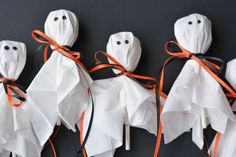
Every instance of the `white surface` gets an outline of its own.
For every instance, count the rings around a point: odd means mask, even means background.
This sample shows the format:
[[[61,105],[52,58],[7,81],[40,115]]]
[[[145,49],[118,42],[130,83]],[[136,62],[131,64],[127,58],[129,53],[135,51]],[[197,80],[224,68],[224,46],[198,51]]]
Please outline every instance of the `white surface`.
[[[161,118],[163,126],[163,130],[165,143],[169,143],[185,132],[186,132],[192,129],[192,140],[201,150],[204,144],[203,135],[203,130],[210,124],[213,129],[224,134],[228,120],[234,121],[234,116],[230,107],[227,99],[219,83],[194,60],[188,60],[174,83],[168,95],[162,114]],[[192,14],[178,20],[175,24],[175,36],[181,47],[192,53],[200,53],[204,54],[208,49],[212,41],[211,32],[211,23],[205,16],[198,14]]]
[[[217,157],[235,157],[236,151],[236,141],[235,143],[236,137],[236,122],[228,122],[227,127],[225,133],[221,135],[220,141],[218,146]],[[235,89],[236,89],[236,59],[233,60],[227,63],[226,76],[226,78]],[[215,140],[214,140],[211,146],[211,152],[214,152],[215,147]],[[233,105],[233,110],[236,111],[236,101]]]
[[[0,96],[1,101],[0,104],[0,147],[1,151],[0,153],[0,157],[4,157],[9,156],[10,152],[12,152],[18,156],[23,157],[39,157],[41,149],[37,141],[30,123],[30,121],[25,112],[22,108],[22,106],[18,107],[13,107],[8,103],[7,96],[4,90],[3,84],[0,84],[0,91],[1,89]],[[22,71],[25,65],[26,59],[26,49],[25,44],[19,42],[11,41],[0,41],[0,74],[4,77],[10,79],[17,79]],[[6,46],[8,46],[8,50],[5,49]],[[17,49],[18,50],[14,50],[13,47]]]
[[[135,70],[138,64],[139,60],[141,56],[141,47],[140,42],[138,38],[134,36],[132,32],[122,32],[118,33],[111,35],[107,44],[107,53],[109,54],[117,60],[127,71],[132,72]],[[115,69],[113,69],[114,73],[119,73],[119,71]],[[120,45],[116,43],[120,41]],[[111,63],[113,62],[109,60],[110,64]]]
[[[207,51],[211,44],[212,38],[211,21],[205,16],[198,14],[191,14],[176,21],[175,25],[174,26],[174,30],[175,36],[179,44],[184,48],[190,52],[195,54],[196,53],[204,53]],[[190,22],[191,24],[188,23]]]
[[[232,60],[227,63],[227,67],[225,75],[226,78],[233,87],[235,90],[236,88],[236,59],[234,59]]]
[[[226,128],[227,123],[229,119],[234,120],[234,116],[228,102],[220,85],[215,79],[211,77],[209,73],[204,70],[197,62],[193,60],[186,61],[186,63],[171,89],[165,103],[162,114],[161,119],[162,120],[165,143],[169,143],[170,142],[185,132],[192,128],[192,136],[194,143],[196,143],[198,147],[202,149],[204,143],[203,138],[203,130],[210,124],[213,129],[222,133],[224,133]]]
[[[88,84],[92,83],[92,80],[88,74],[82,67],[78,65],[72,60],[64,56],[58,52],[54,51],[46,63],[42,67],[32,82],[27,90],[28,94],[28,101],[26,102],[25,109],[28,113],[32,122],[35,132],[39,140],[41,145],[44,145],[52,133],[55,126],[59,119],[71,130],[76,131],[75,126],[76,122],[80,119],[82,113],[88,105],[89,98],[88,93],[88,86],[86,80],[88,80]],[[76,39],[78,34],[78,21],[76,17],[72,12],[65,10],[58,10],[50,13],[46,21],[45,25],[45,29],[46,35],[48,35],[60,45],[65,45],[72,46]],[[65,15],[66,19],[62,19]],[[56,22],[54,18],[58,18]]]
[[[221,135],[220,142],[218,146],[217,157],[235,157],[236,151],[236,142],[235,144],[236,137],[236,133],[235,135],[236,129],[236,123],[234,122],[229,121],[229,122],[226,129],[225,133]],[[215,148],[215,138],[210,148],[211,149],[211,153],[213,153]],[[234,105],[236,105],[235,103]]]
[[[148,131],[153,134],[156,134],[156,110],[154,93],[144,88],[140,84],[126,76],[118,77],[100,80],[94,81],[91,89],[94,95],[95,106],[95,110],[93,123],[91,131],[87,142],[85,147],[88,154],[88,156],[93,156],[105,154],[111,154],[107,156],[114,156],[112,155],[116,148],[120,147],[123,143],[123,128],[127,121],[130,126],[146,129]],[[88,124],[90,116],[89,108],[85,115],[84,126],[85,131],[87,131]]]
[[[135,127],[142,128],[155,135],[157,131],[157,119],[155,98],[154,93],[148,90],[135,80],[125,76],[121,76],[112,78],[93,81],[91,88],[94,98],[94,119],[89,138],[85,146],[88,156],[101,157],[113,157],[116,148],[120,147],[123,143],[123,129],[125,124]],[[111,36],[107,45],[107,53],[113,57],[125,67],[129,71],[133,71],[136,67],[139,61],[141,54],[141,47],[138,39],[130,32],[123,32],[114,34]],[[91,104],[89,109],[85,111],[84,130],[87,131],[91,108]],[[118,40],[121,44],[116,44]],[[118,70],[113,72],[118,73]]]

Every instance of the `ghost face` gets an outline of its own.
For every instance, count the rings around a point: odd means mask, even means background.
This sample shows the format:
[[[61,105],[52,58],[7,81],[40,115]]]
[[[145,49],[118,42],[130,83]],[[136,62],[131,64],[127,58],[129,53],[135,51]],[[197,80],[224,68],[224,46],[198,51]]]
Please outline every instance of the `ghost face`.
[[[179,44],[184,48],[190,52],[196,54],[196,53],[200,53],[204,54],[207,51],[211,44],[212,39],[211,24],[207,17],[199,14],[191,14],[191,15],[184,17],[178,20],[177,21],[174,26],[174,28],[175,36]]]
[[[65,10],[55,10],[57,11],[52,11],[48,16],[45,23],[45,31],[46,35],[47,35],[55,41],[60,45],[67,46],[72,46],[76,40],[78,36],[79,25],[78,20],[75,14],[69,11]]]
[[[13,41],[9,41],[5,40],[7,41],[1,41],[0,44],[0,74],[4,77],[8,78],[12,78],[17,79],[24,67],[26,60],[26,49],[25,44],[18,42]]]
[[[133,33],[129,32],[119,32],[121,33],[117,33],[110,36],[107,46],[107,53],[116,59],[127,71],[132,72],[136,69],[137,66],[141,56],[141,47],[139,39],[134,36]],[[118,73],[117,69],[113,71],[116,73]],[[111,63],[112,63],[110,60],[108,61]]]

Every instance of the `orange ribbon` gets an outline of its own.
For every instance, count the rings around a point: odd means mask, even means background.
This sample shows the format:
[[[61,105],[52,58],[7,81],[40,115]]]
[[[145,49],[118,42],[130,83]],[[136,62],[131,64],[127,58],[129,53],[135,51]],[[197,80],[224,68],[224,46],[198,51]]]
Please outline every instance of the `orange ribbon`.
[[[129,77],[134,78],[139,80],[143,80],[153,82],[153,84],[144,84],[144,86],[151,89],[155,88],[155,85],[157,81],[155,78],[141,75],[133,74],[132,72],[128,72],[115,58],[103,51],[99,51],[95,52],[95,59],[97,63],[100,63],[97,65],[88,72],[91,73],[102,69],[109,68],[116,69],[122,72],[117,76],[121,75],[125,75]],[[115,64],[102,63],[98,58],[97,58],[98,54],[101,54],[107,58]]]
[[[217,157],[218,148],[221,136],[222,135],[218,132],[217,131],[215,138],[216,138],[215,141],[214,148],[214,152],[213,157]]]
[[[166,53],[170,55],[170,57],[165,61],[161,70],[159,82],[159,86],[158,93],[161,94],[163,89],[164,81],[164,73],[166,65],[171,61],[176,58],[185,58],[192,59],[195,61],[204,69],[220,84],[230,93],[229,95],[235,98],[236,98],[236,93],[234,89],[216,74],[209,66],[212,66],[213,69],[220,70],[220,67],[214,63],[211,62],[206,60],[207,59],[202,60],[196,55],[192,54],[179,45],[177,42],[173,41],[169,41],[165,43],[164,49]],[[162,125],[160,120],[159,124],[159,128],[158,131],[156,147],[155,148],[154,157],[157,157],[159,153],[161,143],[162,135]],[[168,50],[168,46],[169,44],[173,44],[178,47],[181,51],[176,52],[172,52]],[[215,146],[214,157],[216,157],[217,150],[218,144],[220,137],[220,135],[217,135],[217,140]],[[162,110],[162,105],[160,105],[160,114]]]
[[[54,51],[58,52],[67,57],[71,59],[76,63],[81,66],[81,67],[87,71],[87,70],[83,64],[80,61],[81,56],[79,52],[71,52],[70,54],[70,50],[64,46],[59,45],[59,44],[52,39],[44,33],[39,30],[34,30],[32,33],[32,35],[33,39],[40,43],[45,45],[44,50],[44,62],[46,62],[48,58],[48,50],[50,46],[52,46]]]
[[[8,100],[8,103],[13,106],[16,107],[18,107],[22,105],[22,104],[25,100],[24,92],[23,87],[16,83],[15,84],[16,79],[10,79],[4,78],[0,78],[0,83],[3,83],[3,86],[5,90]],[[18,99],[18,101],[17,103],[15,99]]]
[[[233,94],[228,93],[225,95],[229,98],[236,98]]]

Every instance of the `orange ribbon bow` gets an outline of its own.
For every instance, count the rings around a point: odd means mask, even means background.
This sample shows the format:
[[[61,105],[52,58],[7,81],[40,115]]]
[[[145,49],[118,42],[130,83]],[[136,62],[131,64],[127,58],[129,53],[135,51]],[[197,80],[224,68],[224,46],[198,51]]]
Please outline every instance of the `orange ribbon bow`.
[[[48,50],[51,45],[53,47],[52,50],[56,51],[67,57],[71,59],[76,63],[81,66],[81,67],[87,71],[87,70],[84,65],[80,62],[81,54],[78,52],[71,52],[70,54],[70,50],[64,46],[62,46],[60,45],[44,33],[39,30],[34,30],[32,33],[32,37],[38,42],[45,45],[44,50],[44,62],[46,62],[48,58]]]
[[[133,74],[133,73],[126,70],[115,58],[103,51],[98,51],[96,52],[94,57],[97,63],[100,63],[97,65],[88,72],[91,73],[92,73],[99,70],[109,68],[116,69],[120,71],[121,71],[118,75],[118,76],[122,75],[126,75],[126,76],[140,80],[146,81],[153,82],[152,84],[145,84],[143,85],[147,88],[154,89],[157,81],[155,78],[141,75]],[[101,54],[107,58],[115,64],[103,63],[96,57],[100,54]]]
[[[23,87],[18,84],[14,81],[17,81],[14,79],[0,78],[0,83],[3,83],[3,86],[8,99],[9,104],[15,107],[18,107],[26,100],[24,94],[25,93]],[[13,99],[18,99],[19,102],[15,102],[17,101]]]

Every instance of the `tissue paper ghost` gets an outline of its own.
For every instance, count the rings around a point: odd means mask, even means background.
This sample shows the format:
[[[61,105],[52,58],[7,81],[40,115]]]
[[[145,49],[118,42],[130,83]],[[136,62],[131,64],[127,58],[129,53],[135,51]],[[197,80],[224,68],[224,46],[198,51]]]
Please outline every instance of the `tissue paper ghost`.
[[[25,109],[27,111],[32,122],[33,127],[41,145],[44,145],[52,133],[57,121],[60,126],[60,121],[71,130],[76,131],[75,125],[80,118],[85,109],[89,104],[90,99],[88,90],[89,86],[92,82],[92,80],[85,69],[82,63],[78,60],[80,56],[74,57],[68,48],[72,46],[76,40],[78,35],[78,20],[74,13],[66,10],[56,10],[49,14],[45,23],[45,34],[37,30],[33,31],[32,36],[39,42],[46,45],[46,51],[49,46],[53,49],[52,54],[42,67],[30,85],[27,90],[29,100],[26,102]],[[44,37],[44,40],[42,40],[36,36]]]
[[[30,120],[24,110],[22,108],[24,100],[25,102],[24,93],[22,87],[15,82],[21,73],[25,65],[26,59],[26,47],[24,43],[18,42],[5,40],[0,42],[0,96],[1,101],[0,104],[0,116],[1,114],[0,123],[1,128],[0,131],[0,156],[3,157],[9,156],[11,152],[15,155],[22,157],[40,157],[41,148],[34,134],[33,129],[31,125]]]
[[[180,48],[182,52],[176,53],[172,53],[168,51],[166,45],[166,51],[173,57],[179,56],[181,58],[189,58],[173,85],[169,93],[164,106],[161,117],[161,121],[163,126],[163,129],[165,144],[170,142],[185,132],[192,129],[192,140],[201,150],[204,144],[203,139],[203,130],[210,124],[213,129],[221,133],[225,133],[226,125],[229,120],[233,121],[234,117],[228,101],[222,88],[218,77],[215,71],[219,70],[215,64],[207,61],[203,54],[207,51],[210,46],[212,40],[211,27],[211,23],[206,16],[198,14],[192,14],[178,20],[175,24],[174,29],[175,35],[178,43],[172,42]]]
[[[214,155],[214,157],[234,157],[236,153],[236,144],[235,142],[236,138],[236,133],[235,135],[236,129],[236,122],[233,122],[229,121],[227,125],[226,130],[224,134],[217,134],[211,146],[210,153]],[[228,62],[225,76],[226,78],[230,83],[232,85],[235,90],[236,88],[236,59],[232,60],[233,61]],[[234,112],[235,110],[236,112],[236,102],[234,102],[232,107]],[[217,144],[216,142],[217,140]]]
[[[137,67],[141,54],[141,47],[139,39],[134,36],[132,32],[120,32],[110,36],[107,46],[107,53],[100,51],[96,52],[95,60],[100,61],[96,58],[99,54],[108,58],[110,64],[102,63],[96,66],[90,72],[96,71],[105,67],[110,67],[117,76],[113,78],[103,79],[94,81],[91,87],[94,99],[94,119],[89,138],[85,146],[88,156],[101,157],[111,157],[115,154],[115,149],[119,147],[123,144],[123,125],[136,127],[145,129],[151,133],[156,134],[157,123],[156,114],[155,95],[152,91],[147,89],[140,83],[135,80],[135,78],[144,78],[148,80],[156,81],[156,79],[134,74],[132,73]],[[85,131],[88,127],[88,122],[90,113],[90,109],[88,108],[85,113],[85,117],[83,127]]]

